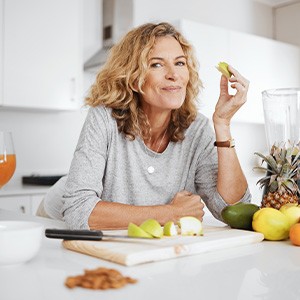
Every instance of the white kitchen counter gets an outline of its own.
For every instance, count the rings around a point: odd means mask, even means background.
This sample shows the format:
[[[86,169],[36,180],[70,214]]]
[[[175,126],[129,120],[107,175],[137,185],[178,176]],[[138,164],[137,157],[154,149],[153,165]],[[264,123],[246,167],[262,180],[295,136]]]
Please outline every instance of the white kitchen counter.
[[[260,243],[196,255],[140,265],[127,267],[74,252],[62,248],[61,241],[44,238],[41,250],[36,258],[23,265],[6,267],[0,267],[0,298],[4,300],[17,300],[21,299],[40,300],[51,300],[55,299],[64,300],[90,300],[94,299],[117,300],[151,300],[158,299],[186,300],[199,299],[220,300],[281,299],[296,300],[300,299],[300,247],[292,246],[289,241],[275,242],[264,241]],[[95,291],[79,288],[69,289],[64,286],[65,277],[82,274],[85,269],[93,269],[101,266],[114,268],[126,275],[137,279],[138,283],[127,286],[118,290]],[[0,210],[0,220],[32,220],[43,223],[48,228],[58,227],[63,229],[64,223],[47,219]],[[210,218],[203,222],[210,225],[223,226],[225,225]]]
[[[30,185],[19,183],[9,184],[9,183],[0,189],[0,197],[5,196],[9,196],[38,194],[46,194],[50,187],[51,186],[34,185]]]

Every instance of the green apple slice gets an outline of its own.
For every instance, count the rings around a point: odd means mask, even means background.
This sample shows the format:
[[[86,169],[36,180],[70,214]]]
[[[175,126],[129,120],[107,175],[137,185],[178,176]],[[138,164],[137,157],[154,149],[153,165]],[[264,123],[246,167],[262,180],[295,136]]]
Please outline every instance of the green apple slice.
[[[170,221],[166,223],[165,224],[163,228],[163,235],[166,236],[174,236],[178,235],[178,233],[175,225],[173,221]]]
[[[224,62],[219,62],[218,66],[215,67],[219,70],[217,71],[219,71],[225,76],[228,78],[229,78],[233,75],[228,69],[228,63]]]
[[[129,223],[128,228],[128,236],[130,237],[134,237],[149,238],[153,238],[153,236],[146,232],[138,226],[133,223]]]
[[[145,221],[140,225],[140,228],[146,232],[154,237],[159,238],[161,238],[163,235],[163,229],[157,220],[153,219],[149,219]]]
[[[178,226],[179,226],[181,231],[181,235],[203,235],[203,229],[202,224],[200,220],[194,217],[190,216],[186,216],[179,219]]]

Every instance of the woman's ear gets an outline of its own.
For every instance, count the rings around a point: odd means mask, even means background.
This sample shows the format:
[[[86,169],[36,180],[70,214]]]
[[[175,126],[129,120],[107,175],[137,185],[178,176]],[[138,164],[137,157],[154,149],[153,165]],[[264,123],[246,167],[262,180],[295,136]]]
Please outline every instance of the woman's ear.
[[[142,87],[143,89],[143,81],[142,81],[138,79],[137,79],[132,83],[130,83],[130,88],[135,92],[139,94],[144,94]]]
[[[138,80],[135,80],[132,85],[132,87],[131,87],[133,91],[139,93]]]

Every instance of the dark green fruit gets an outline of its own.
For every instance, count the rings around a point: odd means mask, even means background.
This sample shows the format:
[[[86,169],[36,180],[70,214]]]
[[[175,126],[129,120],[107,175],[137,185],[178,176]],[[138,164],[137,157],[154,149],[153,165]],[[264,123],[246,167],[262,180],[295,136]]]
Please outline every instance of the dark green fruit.
[[[252,230],[252,220],[254,213],[260,209],[257,205],[249,203],[241,203],[241,202],[234,205],[230,205],[226,207],[222,210],[221,215],[225,223],[229,225],[232,228],[248,230]]]

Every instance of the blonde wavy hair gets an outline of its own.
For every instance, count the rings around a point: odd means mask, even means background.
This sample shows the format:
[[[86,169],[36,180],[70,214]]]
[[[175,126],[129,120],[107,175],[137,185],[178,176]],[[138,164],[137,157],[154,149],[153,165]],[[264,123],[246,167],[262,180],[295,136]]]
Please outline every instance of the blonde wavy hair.
[[[101,105],[112,109],[112,116],[116,119],[118,130],[131,140],[138,136],[146,140],[151,137],[151,129],[147,117],[141,108],[139,97],[143,92],[143,84],[149,68],[148,60],[149,54],[155,43],[157,37],[172,36],[179,42],[187,59],[187,65],[189,72],[189,81],[187,85],[185,101],[181,107],[172,111],[168,132],[169,137],[171,141],[176,142],[180,141],[184,139],[184,132],[196,118],[197,112],[197,96],[202,86],[198,73],[198,64],[192,47],[179,31],[177,31],[171,24],[163,22],[158,24],[148,23],[138,27],[128,32],[119,43],[113,46],[110,51],[107,61],[97,75],[95,83],[91,87],[89,95],[85,99],[86,104],[93,107]]]

